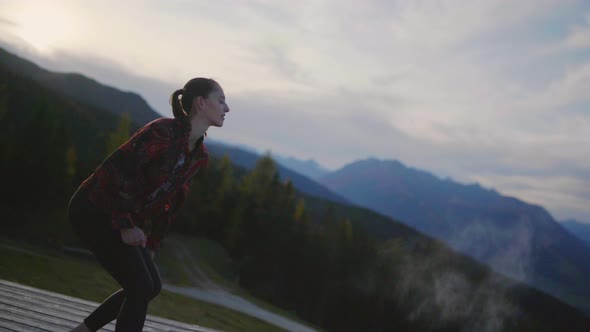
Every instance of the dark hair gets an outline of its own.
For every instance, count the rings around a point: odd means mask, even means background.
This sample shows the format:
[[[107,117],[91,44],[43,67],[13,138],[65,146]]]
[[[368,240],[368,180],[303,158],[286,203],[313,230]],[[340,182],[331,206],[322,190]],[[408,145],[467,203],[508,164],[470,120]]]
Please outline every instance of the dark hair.
[[[220,85],[215,80],[208,78],[193,78],[186,83],[183,89],[180,89],[173,92],[170,98],[170,103],[172,107],[173,114],[175,118],[187,118],[191,108],[192,102],[195,97],[208,97],[211,92]]]

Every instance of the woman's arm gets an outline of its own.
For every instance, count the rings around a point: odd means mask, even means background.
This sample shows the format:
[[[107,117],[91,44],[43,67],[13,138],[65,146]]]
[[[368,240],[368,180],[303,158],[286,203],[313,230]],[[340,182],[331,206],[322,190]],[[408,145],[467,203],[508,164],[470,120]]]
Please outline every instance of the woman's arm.
[[[94,202],[107,213],[111,215],[112,229],[131,228],[135,226],[131,216],[132,212],[140,210],[147,185],[146,176],[144,170],[148,163],[162,155],[171,143],[171,131],[165,126],[161,125],[161,121],[155,120],[146,125],[135,133],[131,138],[117,149],[94,171],[97,178],[97,187],[91,195]]]
[[[171,224],[177,217],[180,210],[188,194],[189,188],[188,184],[185,183],[174,198],[175,202],[168,202],[169,209],[163,214],[152,219],[151,226],[151,230],[147,237],[146,247],[153,251],[156,251],[160,249],[163,239],[167,233]]]

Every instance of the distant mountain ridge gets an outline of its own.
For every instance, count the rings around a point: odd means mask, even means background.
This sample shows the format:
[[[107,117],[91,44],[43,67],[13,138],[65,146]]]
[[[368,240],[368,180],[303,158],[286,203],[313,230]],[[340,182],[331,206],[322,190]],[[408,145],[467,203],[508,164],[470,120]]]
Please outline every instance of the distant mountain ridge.
[[[494,190],[486,189],[477,184],[466,185],[438,178],[428,172],[407,167],[398,161],[376,159],[372,158],[354,162],[321,178],[319,182],[353,202],[401,221],[425,233],[444,241],[454,248],[492,266],[495,270],[539,288],[590,312],[590,250],[582,241],[572,235],[561,226],[541,207],[525,203],[515,198],[503,196]]]
[[[348,200],[337,194],[315,181],[291,169],[284,166],[280,163],[276,163],[282,180],[290,179],[295,187],[299,190],[310,195],[326,199],[345,204],[351,204]],[[255,153],[246,149],[216,141],[208,140],[207,143],[208,150],[213,154],[220,157],[228,155],[233,162],[249,170],[253,169],[261,155]]]
[[[585,242],[590,246],[590,224],[577,221],[577,220],[570,219],[568,220],[561,221],[561,225],[573,234]]]
[[[162,116],[151,108],[143,98],[136,93],[128,92],[124,92],[115,88],[107,86],[80,74],[72,73],[59,73],[48,71],[29,61],[12,54],[0,48],[0,64],[3,64],[14,71],[31,79],[52,90],[67,96],[77,101],[82,102],[91,106],[110,111],[119,116],[127,112],[136,126],[141,126],[157,118]]]
[[[323,167],[313,159],[306,160],[302,160],[292,157],[287,157],[273,154],[272,157],[280,164],[294,171],[304,175],[314,180],[322,177],[323,176],[327,175],[330,171]]]

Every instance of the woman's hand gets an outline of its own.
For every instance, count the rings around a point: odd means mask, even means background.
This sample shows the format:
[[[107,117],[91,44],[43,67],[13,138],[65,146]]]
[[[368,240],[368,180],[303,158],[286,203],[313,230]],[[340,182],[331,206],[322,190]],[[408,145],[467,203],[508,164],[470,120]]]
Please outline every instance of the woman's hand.
[[[125,228],[120,230],[121,236],[122,241],[126,244],[133,246],[140,246],[145,247],[146,241],[146,237],[143,231],[139,228],[135,226],[136,227],[130,228]]]

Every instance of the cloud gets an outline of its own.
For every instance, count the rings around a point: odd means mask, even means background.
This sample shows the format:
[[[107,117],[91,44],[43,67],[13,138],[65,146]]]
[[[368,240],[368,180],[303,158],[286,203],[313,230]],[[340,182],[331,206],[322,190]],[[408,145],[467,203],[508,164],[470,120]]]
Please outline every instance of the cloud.
[[[230,112],[223,128],[212,130],[211,137],[218,137],[227,141],[238,143],[248,141],[261,148],[302,158],[312,156],[317,159],[321,158],[324,165],[334,168],[349,161],[350,151],[355,151],[365,157],[382,154],[383,147],[387,148],[391,142],[400,140],[395,137],[404,136],[388,127],[384,121],[361,104],[354,103],[356,95],[341,91],[333,91],[329,94],[325,93],[309,96],[305,99],[301,96],[279,95],[275,93],[265,92],[232,95],[229,102]]]
[[[571,48],[577,48],[586,49],[590,48],[590,14],[586,14],[584,19],[584,23],[580,25],[575,25],[571,27],[570,32],[564,42],[564,45]]]
[[[0,18],[0,25],[8,26],[13,27],[18,25],[14,22],[8,19],[1,17]]]
[[[282,77],[286,80],[299,82],[303,84],[309,83],[310,76],[295,59],[288,44],[282,43],[278,40],[273,42],[269,41],[265,45],[261,45],[260,50],[255,58],[254,62],[255,62],[262,66],[270,67],[278,76]]]
[[[194,76],[215,77],[224,87],[232,110],[223,129],[210,131],[213,137],[306,159],[313,158],[332,169],[367,156],[401,160],[405,163],[465,182],[473,180],[546,206],[560,215],[588,216],[576,197],[585,197],[580,193],[560,192],[567,189],[552,179],[568,177],[586,184],[589,178],[583,149],[590,141],[586,132],[590,125],[589,100],[585,87],[590,85],[590,60],[587,55],[590,9],[578,0],[471,1],[393,1],[339,2],[328,0],[306,3],[262,0],[236,3],[228,0],[202,3],[177,0],[162,4],[158,2],[99,2],[82,5],[76,2],[55,2],[55,7],[78,17],[83,35],[69,34],[69,46],[61,45],[48,54],[33,57],[54,69],[82,72],[107,84],[139,92],[161,114],[170,116],[168,95]],[[8,4],[20,10],[30,10],[30,3],[15,1]],[[23,25],[18,16],[8,15],[19,11],[7,11],[3,19]],[[510,187],[517,177],[527,177],[527,191],[522,180]],[[562,195],[557,200],[542,193],[549,191]]]
[[[566,69],[562,76],[556,78],[552,81],[540,91],[531,91],[531,93],[515,103],[506,106],[517,111],[533,112],[537,113],[546,112],[560,112],[577,103],[582,103],[589,102],[590,98],[585,87],[590,86],[590,61],[579,65],[573,65]]]
[[[590,208],[587,203],[590,199],[590,191],[587,184],[590,183],[590,177],[588,173],[580,175],[576,174],[569,175],[555,174],[551,175],[545,174],[541,176],[523,174],[510,174],[480,173],[472,179],[486,186],[492,186],[502,188],[503,193],[515,197],[526,197],[527,201],[541,205],[547,208],[560,219],[566,219],[572,211],[576,211],[577,216],[581,221],[590,220]]]

